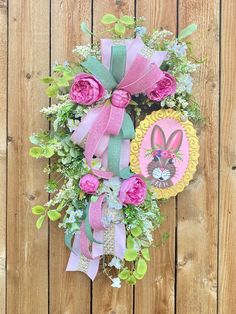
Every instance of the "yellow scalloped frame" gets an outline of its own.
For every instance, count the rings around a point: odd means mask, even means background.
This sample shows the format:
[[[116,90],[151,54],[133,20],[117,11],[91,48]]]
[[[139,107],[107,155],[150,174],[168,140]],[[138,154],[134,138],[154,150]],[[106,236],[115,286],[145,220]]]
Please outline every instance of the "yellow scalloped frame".
[[[161,189],[153,187],[154,192],[156,192],[158,199],[167,199],[178,194],[178,193],[182,192],[192,179],[195,172],[198,164],[199,152],[199,141],[192,123],[189,121],[181,121],[182,113],[178,112],[171,109],[161,109],[161,110],[153,112],[144,119],[136,129],[135,133],[135,137],[131,144],[131,148],[130,161],[131,169],[134,173],[141,174],[141,171],[139,161],[139,154],[142,142],[145,135],[150,127],[160,119],[171,118],[177,120],[178,123],[181,124],[185,131],[189,145],[189,160],[188,165],[183,176],[180,181],[175,184],[175,185],[165,189]]]

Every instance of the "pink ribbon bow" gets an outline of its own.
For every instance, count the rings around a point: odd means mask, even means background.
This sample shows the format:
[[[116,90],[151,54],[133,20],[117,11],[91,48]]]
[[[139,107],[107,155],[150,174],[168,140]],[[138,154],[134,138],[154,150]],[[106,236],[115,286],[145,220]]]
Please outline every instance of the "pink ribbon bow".
[[[117,136],[120,131],[124,117],[125,112],[125,108],[119,108],[114,105],[107,105],[106,103],[99,107],[91,109],[81,122],[71,137],[72,141],[79,145],[85,142],[85,152],[84,152],[86,160],[93,173],[100,177],[107,179],[113,176],[112,172],[92,169],[92,162],[93,156],[100,157],[102,160],[103,164],[106,168],[107,150],[110,136]],[[145,46],[141,38],[139,37],[129,40],[124,40],[121,44],[125,45],[127,50],[125,75],[117,87],[117,89],[124,90],[132,95],[138,94],[144,92],[159,80],[160,80],[163,74],[159,67],[165,58],[166,56],[166,52],[157,52],[150,49]],[[101,39],[101,45],[102,61],[103,65],[109,69],[111,54],[111,49],[114,42],[110,39]],[[130,142],[126,140],[122,144],[122,156],[129,154],[129,148]],[[123,157],[121,161],[122,167],[127,167],[129,163],[128,159]]]

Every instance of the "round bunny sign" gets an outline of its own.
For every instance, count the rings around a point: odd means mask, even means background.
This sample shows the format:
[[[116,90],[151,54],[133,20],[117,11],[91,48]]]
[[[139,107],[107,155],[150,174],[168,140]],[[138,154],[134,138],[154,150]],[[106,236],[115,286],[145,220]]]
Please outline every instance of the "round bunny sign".
[[[197,166],[199,154],[199,144],[195,129],[190,121],[181,121],[182,114],[171,109],[165,110],[163,109],[158,111],[153,112],[142,121],[136,131],[135,139],[131,143],[131,168],[134,172],[142,175],[149,180],[156,191],[158,199],[163,198],[168,198],[175,195],[183,190],[189,183],[192,178]]]

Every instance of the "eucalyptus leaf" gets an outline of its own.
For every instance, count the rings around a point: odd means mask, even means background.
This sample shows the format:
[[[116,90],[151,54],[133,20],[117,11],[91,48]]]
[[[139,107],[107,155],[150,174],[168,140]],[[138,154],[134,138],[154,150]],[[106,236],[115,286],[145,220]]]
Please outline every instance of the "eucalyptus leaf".
[[[148,248],[145,248],[141,250],[141,252],[144,258],[148,261],[150,261],[150,257],[149,250]]]
[[[133,249],[134,247],[134,240],[132,236],[130,234],[127,238],[127,248],[129,249]]]
[[[125,252],[124,257],[126,261],[134,261],[137,257],[137,251],[134,249],[127,249]]]
[[[128,283],[132,285],[135,285],[136,283],[137,282],[135,277],[133,276],[135,275],[131,275],[127,280]]]
[[[120,272],[118,276],[119,276],[120,279],[125,280],[130,276],[130,270],[127,268],[124,269]]]
[[[57,85],[53,84],[47,88],[46,91],[46,95],[51,98],[54,97],[56,97],[58,93],[59,89]]]
[[[39,144],[39,140],[38,139],[35,135],[31,135],[29,138],[30,142],[35,145],[38,145]]]
[[[43,151],[44,150],[40,147],[31,147],[29,153],[30,156],[34,158],[38,158],[42,157]]]
[[[65,66],[60,64],[58,64],[54,66],[53,69],[54,72],[58,72],[61,73],[59,72],[63,73],[65,69]]]
[[[51,221],[55,221],[61,218],[61,214],[57,211],[55,210],[49,210],[47,213],[49,218]]]
[[[115,26],[115,33],[120,36],[124,35],[125,31],[126,31],[126,27],[122,24],[120,23],[116,23]]]
[[[38,230],[39,229],[41,228],[45,218],[45,215],[41,215],[36,222],[36,226]]]
[[[142,233],[142,229],[140,227],[136,227],[131,230],[131,234],[135,237],[137,237],[141,235]]]
[[[74,234],[72,233],[66,233],[64,237],[64,241],[67,248],[68,247],[71,251],[72,247],[72,241]]]
[[[92,33],[88,28],[86,22],[83,21],[81,24],[81,30],[85,33],[89,35],[92,35]]]
[[[41,78],[41,82],[42,82],[46,84],[52,84],[50,83],[54,82],[54,78],[49,76],[48,76]]]
[[[74,77],[75,76],[73,72],[71,71],[65,71],[63,74],[63,78],[68,81],[72,80]]]
[[[126,25],[133,25],[135,22],[134,18],[130,16],[125,15],[123,16],[118,20],[121,22]]]
[[[101,22],[101,23],[107,25],[115,23],[117,20],[117,19],[114,15],[110,14],[106,14],[102,17]]]
[[[147,265],[146,261],[142,258],[141,257],[138,261],[137,265],[137,269],[136,270],[138,274],[143,275],[147,272]]]
[[[36,215],[40,215],[45,212],[45,207],[41,205],[34,205],[36,206],[32,207],[32,213]]]
[[[71,149],[70,147],[70,155],[75,158],[78,157],[78,150],[76,148],[72,147]]]
[[[140,280],[145,276],[140,274],[136,271],[136,270],[133,272],[133,276],[134,275],[136,279]]]
[[[54,151],[53,148],[52,148],[48,146],[49,147],[45,147],[43,151],[43,156],[46,158],[50,158],[54,155]]]
[[[178,38],[179,42],[180,41],[189,36],[197,30],[197,24],[193,23],[189,25],[179,33]]]
[[[68,87],[69,85],[68,81],[63,77],[60,77],[56,79],[56,82],[59,87]]]

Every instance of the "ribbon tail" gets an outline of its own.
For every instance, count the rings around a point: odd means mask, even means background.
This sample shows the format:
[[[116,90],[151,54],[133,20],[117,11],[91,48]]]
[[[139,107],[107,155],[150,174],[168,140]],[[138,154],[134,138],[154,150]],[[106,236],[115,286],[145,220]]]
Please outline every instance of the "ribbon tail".
[[[99,267],[99,262],[100,262],[99,258],[91,260],[82,255],[79,248],[80,240],[79,234],[76,234],[74,239],[73,248],[71,253],[69,259],[66,269],[66,271],[79,271],[83,272],[92,280],[94,280],[97,274]]]
[[[119,257],[121,259],[123,259],[126,248],[126,236],[125,225],[122,223],[118,224],[112,224],[111,226],[104,230],[96,232],[95,230],[94,235],[96,238],[103,239],[103,246],[98,246],[98,244],[97,243],[93,243],[92,249],[93,253],[95,256],[100,255],[111,255]]]

